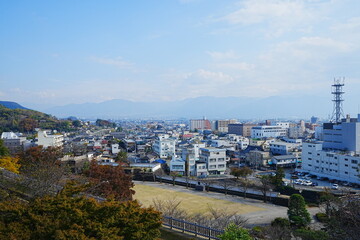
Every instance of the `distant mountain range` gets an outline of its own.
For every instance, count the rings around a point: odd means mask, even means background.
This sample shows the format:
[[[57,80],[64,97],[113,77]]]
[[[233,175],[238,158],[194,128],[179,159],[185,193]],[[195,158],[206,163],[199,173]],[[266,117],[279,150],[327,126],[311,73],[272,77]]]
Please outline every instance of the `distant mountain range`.
[[[201,97],[169,102],[136,102],[118,99],[111,100],[99,103],[94,103],[72,104],[45,109],[44,112],[60,117],[75,116],[81,118],[88,118],[92,119],[101,118],[110,119],[133,118],[152,118],[156,119],[175,118],[199,118],[206,117],[210,119],[227,119],[234,118],[241,119],[292,118],[296,119],[303,118],[309,118],[314,115],[317,116],[328,116],[332,110],[332,104],[330,98],[316,97],[300,97],[293,96],[289,97],[248,98],[242,97]]]
[[[0,101],[0,105],[1,105],[7,108],[12,109],[24,109],[28,110],[28,108],[26,108],[15,102],[7,101]]]

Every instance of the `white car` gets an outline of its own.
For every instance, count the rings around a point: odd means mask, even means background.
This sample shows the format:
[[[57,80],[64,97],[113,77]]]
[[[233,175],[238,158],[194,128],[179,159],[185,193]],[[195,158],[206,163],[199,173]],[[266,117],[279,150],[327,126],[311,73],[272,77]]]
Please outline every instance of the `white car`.
[[[338,189],[339,188],[338,184],[333,184],[331,188],[334,189]]]

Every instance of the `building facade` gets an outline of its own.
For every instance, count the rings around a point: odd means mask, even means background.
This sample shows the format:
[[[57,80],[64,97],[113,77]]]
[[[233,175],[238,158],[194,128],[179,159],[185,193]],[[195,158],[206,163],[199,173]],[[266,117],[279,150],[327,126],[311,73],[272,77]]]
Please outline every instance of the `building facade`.
[[[233,134],[240,135],[246,137],[250,137],[251,135],[251,131],[252,127],[258,126],[255,124],[240,124],[236,123],[230,124],[232,123],[228,124],[228,132],[229,134]]]
[[[327,177],[331,179],[336,179],[338,180],[351,182],[360,184],[359,172],[360,156],[357,154],[347,154],[346,152],[338,151],[331,151],[323,149],[323,144],[320,142],[309,143],[303,143],[302,162],[302,170],[321,177]]]
[[[285,128],[281,126],[254,126],[256,127],[252,127],[251,136],[253,138],[269,138],[286,137],[288,132],[288,128]]]
[[[226,164],[227,160],[229,160],[226,155],[226,149],[213,148],[209,147],[207,148],[201,148],[200,151],[200,161],[205,162],[207,166],[208,173],[211,175],[212,174],[224,174],[226,169]]]

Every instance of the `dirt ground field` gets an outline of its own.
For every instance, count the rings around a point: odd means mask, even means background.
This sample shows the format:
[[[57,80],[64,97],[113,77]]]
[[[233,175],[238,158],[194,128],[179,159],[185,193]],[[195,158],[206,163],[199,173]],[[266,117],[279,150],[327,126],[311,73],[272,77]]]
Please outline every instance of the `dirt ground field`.
[[[146,185],[136,184],[134,188],[136,192],[135,197],[139,202],[145,206],[149,206],[153,204],[154,199],[164,200],[169,199],[176,199],[177,201],[181,201],[179,207],[185,210],[190,214],[199,213],[205,213],[209,207],[216,209],[226,209],[233,212],[235,211],[239,214],[245,214],[253,212],[262,211],[266,209],[250,205],[235,202],[203,196],[201,196],[194,194],[167,189]]]
[[[139,200],[144,206],[152,205],[154,199],[171,199],[175,198],[182,201],[180,205],[182,209],[187,209],[191,213],[205,213],[208,209],[208,205],[216,209],[223,209],[225,208],[232,212],[236,211],[248,220],[246,226],[250,227],[262,225],[267,225],[271,223],[271,221],[277,217],[282,217],[287,218],[287,207],[278,206],[270,203],[265,203],[259,200],[252,199],[229,195],[225,195],[221,193],[207,192],[200,192],[180,186],[173,186],[169,184],[153,182],[134,181],[135,185],[134,189],[136,192],[134,198]],[[316,208],[307,208],[311,215],[319,212],[319,208],[315,207]]]

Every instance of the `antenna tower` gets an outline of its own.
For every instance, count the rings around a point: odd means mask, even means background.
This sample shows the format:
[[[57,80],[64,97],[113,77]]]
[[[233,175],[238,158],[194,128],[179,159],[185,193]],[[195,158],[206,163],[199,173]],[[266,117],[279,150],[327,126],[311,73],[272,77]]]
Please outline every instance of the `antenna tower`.
[[[344,78],[342,78],[342,82],[340,78],[338,79],[334,79],[334,83],[332,86],[332,91],[333,97],[334,107],[331,119],[331,122],[335,123],[339,123],[341,121],[341,117],[345,118],[344,117],[344,115],[342,107],[343,104],[341,103],[345,100],[342,99],[342,94],[344,94],[342,88],[344,85]]]

